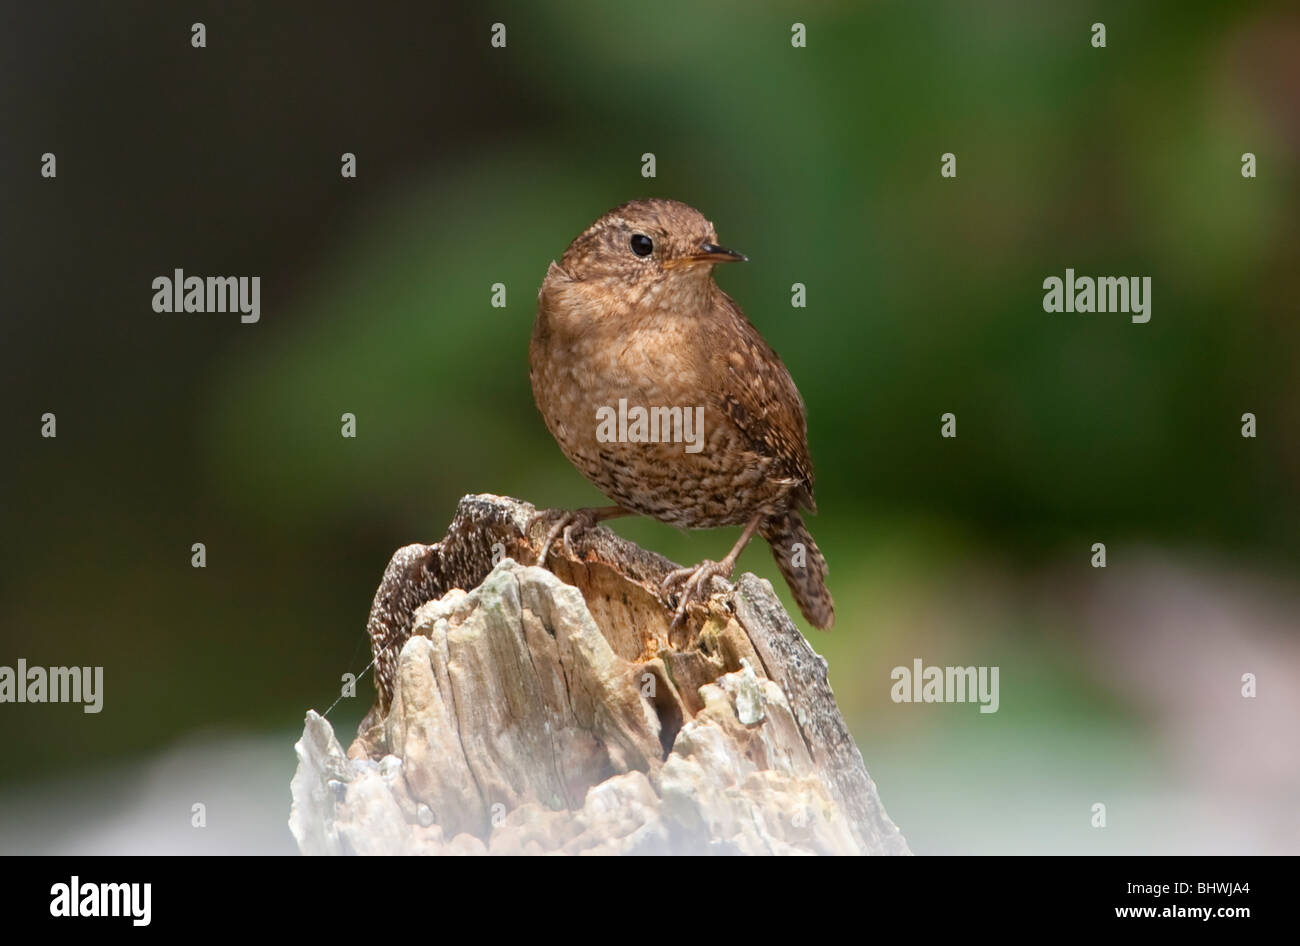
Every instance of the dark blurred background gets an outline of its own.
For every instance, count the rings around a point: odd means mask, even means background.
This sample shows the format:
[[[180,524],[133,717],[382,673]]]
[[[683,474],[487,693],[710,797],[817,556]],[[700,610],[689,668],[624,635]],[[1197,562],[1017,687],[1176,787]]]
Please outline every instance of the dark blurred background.
[[[396,546],[439,538],[461,494],[496,491],[550,507],[601,502],[559,452],[532,405],[526,358],[537,288],[550,261],[603,210],[636,196],[669,196],[697,205],[752,262],[718,276],[786,362],[806,399],[821,514],[811,524],[829,560],[839,615],[833,634],[810,633],[889,810],[917,851],[1300,851],[1293,801],[1300,789],[1299,443],[1300,19],[1291,3],[592,3],[543,4],[129,3],[8,4],[0,14],[2,320],[0,664],[104,665],[104,712],[49,705],[0,705],[0,850],[294,850],[285,825],[293,741],[305,709],[332,703],[340,676],[369,662],[363,627],[377,579]],[[913,661],[1001,666],[1001,710],[892,704],[889,671]],[[1044,313],[1042,281],[1070,267],[1081,275],[1150,275],[1153,318]],[[263,316],[153,313],[151,280],[178,267],[193,275],[261,275]],[[685,563],[722,555],[735,530],[685,535],[652,522],[621,521],[617,531]],[[374,693],[369,680],[330,716],[346,743]],[[741,565],[781,583],[761,542]],[[189,827],[192,800],[212,802],[208,834]],[[1108,803],[1110,827],[1089,828],[1092,803]],[[1240,698],[1244,672],[1260,676],[1259,698]],[[943,412],[957,414],[958,439],[938,436]],[[1108,568],[1090,568],[1092,542],[1107,543]],[[57,413],[58,439],[39,437],[44,412]],[[357,154],[357,179],[340,177],[341,153]],[[340,438],[341,413],[357,415],[357,439]],[[57,179],[40,178],[42,153],[57,154]],[[940,178],[942,153],[956,153],[958,178]],[[1242,179],[1241,153],[1257,155],[1258,179]],[[807,284],[807,309],[790,308],[793,282]],[[492,23],[507,24],[507,48],[489,46]],[[207,568],[191,568],[191,543],[206,543]],[[207,48],[191,48],[191,23],[206,24]],[[1107,48],[1091,47],[1091,23],[1106,23]],[[807,25],[807,49],[791,48],[793,22]],[[1258,416],[1258,438],[1239,436],[1246,411]],[[641,177],[642,153],[656,154],[657,177]],[[507,285],[508,306],[489,305],[496,282]]]

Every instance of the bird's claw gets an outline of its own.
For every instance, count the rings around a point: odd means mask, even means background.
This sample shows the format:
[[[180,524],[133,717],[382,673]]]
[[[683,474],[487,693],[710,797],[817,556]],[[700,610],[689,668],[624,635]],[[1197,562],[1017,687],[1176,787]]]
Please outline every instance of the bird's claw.
[[[562,510],[545,536],[538,553],[537,564],[544,566],[551,547],[557,538],[561,538],[565,552],[572,557],[577,557],[572,544],[572,540],[575,533],[579,534],[597,525],[597,519],[591,510]],[[529,523],[530,528],[535,523],[555,515],[555,509],[536,513]]]
[[[675,569],[666,575],[661,584],[661,590],[670,607],[673,587],[680,586],[678,601],[670,627],[676,628],[684,622],[689,607],[692,602],[704,603],[709,597],[712,578],[717,577],[729,580],[734,567],[725,562],[717,562],[706,560],[693,567]]]

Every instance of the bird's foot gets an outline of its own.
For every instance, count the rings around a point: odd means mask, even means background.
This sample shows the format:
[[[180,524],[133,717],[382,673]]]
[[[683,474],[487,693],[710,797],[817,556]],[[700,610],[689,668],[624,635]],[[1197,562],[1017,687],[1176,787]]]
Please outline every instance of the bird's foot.
[[[725,559],[721,562],[706,560],[693,567],[675,569],[666,575],[661,584],[661,590],[670,605],[674,588],[681,587],[677,594],[677,603],[671,627],[676,628],[684,621],[689,607],[692,602],[704,603],[709,597],[711,583],[714,576],[729,580],[734,570],[734,561]]]
[[[536,513],[528,523],[528,530],[538,521],[554,520],[545,535],[538,554],[537,564],[544,566],[551,548],[557,538],[561,538],[565,552],[572,557],[577,557],[572,544],[573,537],[591,529],[603,520],[626,514],[620,507],[598,507],[573,510],[546,510]]]

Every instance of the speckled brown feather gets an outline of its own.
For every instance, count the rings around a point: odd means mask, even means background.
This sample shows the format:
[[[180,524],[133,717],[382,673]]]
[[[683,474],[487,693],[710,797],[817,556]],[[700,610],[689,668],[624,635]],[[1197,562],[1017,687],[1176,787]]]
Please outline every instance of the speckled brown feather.
[[[711,390],[718,406],[744,435],[753,451],[778,461],[777,471],[792,483],[791,498],[802,507],[815,511],[813,496],[814,477],[808,451],[804,404],[791,376],[777,355],[732,299],[715,286],[715,296],[709,310],[717,318],[704,337],[705,350],[709,352]]]

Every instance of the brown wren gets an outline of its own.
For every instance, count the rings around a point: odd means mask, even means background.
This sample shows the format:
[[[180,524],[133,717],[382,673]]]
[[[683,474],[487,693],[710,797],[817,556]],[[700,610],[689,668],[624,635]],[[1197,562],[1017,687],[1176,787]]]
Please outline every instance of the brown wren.
[[[553,540],[615,516],[641,514],[686,529],[743,525],[740,538],[723,560],[672,571],[664,581],[663,595],[679,594],[674,624],[684,620],[689,603],[705,599],[713,576],[730,577],[740,554],[756,532],[766,539],[804,617],[818,629],[832,626],[833,603],[825,582],[827,564],[802,519],[801,510],[815,511],[804,404],[787,368],[731,298],[713,280],[714,265],[747,258],[718,244],[714,227],[699,211],[679,201],[653,199],[632,201],[607,212],[573,240],[558,263],[551,263],[539,293],[538,313],[530,343],[530,377],[537,407],[564,454],[589,480],[618,505],[562,513],[547,532],[539,560],[543,564]]]

